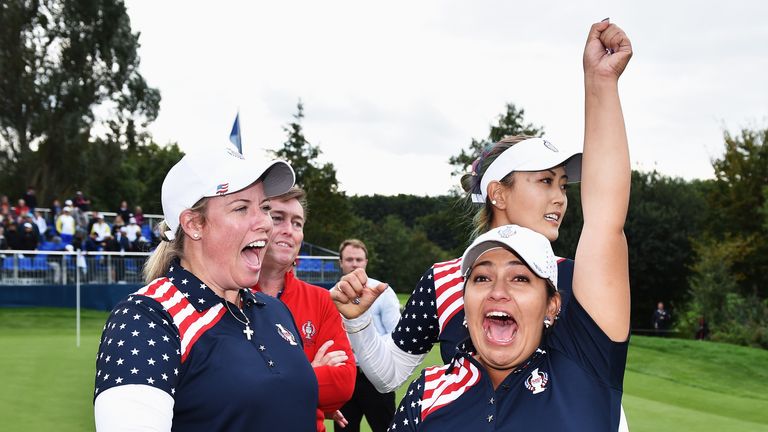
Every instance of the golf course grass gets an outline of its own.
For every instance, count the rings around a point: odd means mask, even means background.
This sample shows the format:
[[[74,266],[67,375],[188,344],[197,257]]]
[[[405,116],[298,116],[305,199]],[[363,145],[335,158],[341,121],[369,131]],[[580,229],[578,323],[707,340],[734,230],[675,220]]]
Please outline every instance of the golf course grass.
[[[624,406],[632,432],[687,431],[705,432],[714,431],[768,431],[768,351],[709,342],[634,336],[631,343],[625,381]],[[98,341],[108,313],[86,310],[82,312],[80,348],[76,346],[75,311],[71,309],[39,308],[0,308],[0,370],[3,376],[0,391],[0,428],[4,431],[93,431],[92,398]],[[424,365],[439,364],[440,360],[437,350],[432,350]]]

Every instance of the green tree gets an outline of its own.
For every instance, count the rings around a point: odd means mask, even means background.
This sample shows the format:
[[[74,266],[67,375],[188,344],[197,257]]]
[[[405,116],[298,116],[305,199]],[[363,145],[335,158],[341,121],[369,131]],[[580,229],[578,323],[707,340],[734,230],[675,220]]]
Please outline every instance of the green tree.
[[[632,289],[632,327],[637,328],[648,328],[651,314],[660,299],[670,306],[681,306],[687,300],[689,279],[691,275],[691,267],[696,257],[691,240],[701,235],[706,209],[704,194],[706,187],[700,182],[687,182],[681,179],[664,176],[656,172],[645,173],[633,171],[629,211],[624,231],[628,241],[630,272],[630,282]],[[559,238],[552,246],[558,256],[574,258],[583,223],[580,201],[580,188],[577,184],[570,187],[568,193],[568,210],[561,226]]]
[[[51,196],[66,194],[86,183],[91,174],[93,146],[100,143],[115,143],[115,149],[135,148],[147,142],[146,125],[157,117],[160,98],[158,90],[149,87],[138,70],[139,60],[137,53],[139,34],[132,32],[125,6],[121,0],[107,0],[96,2],[53,0],[11,0],[0,4],[0,101],[0,186],[11,193],[21,191],[27,185],[35,185],[42,202]],[[96,109],[108,116],[102,124],[96,120]]]
[[[739,292],[739,285],[746,276],[737,271],[735,264],[754,253],[754,240],[728,235],[720,241],[707,234],[694,242],[695,249],[698,259],[692,267],[693,274],[690,285],[690,299],[683,312],[677,327],[684,335],[693,335],[697,328],[700,319],[705,319],[708,323],[713,340],[757,347],[768,348],[768,302],[754,295],[745,295]]]
[[[768,296],[768,243],[764,242],[768,233],[762,211],[766,206],[767,198],[765,190],[768,183],[768,128],[758,130],[743,129],[736,136],[724,131],[725,150],[723,156],[712,161],[716,179],[713,187],[709,190],[708,199],[710,212],[708,220],[709,231],[719,240],[727,236],[738,237],[754,242],[751,246],[752,252],[733,263],[734,270],[745,277],[739,284],[740,292],[746,296],[757,296],[764,299]]]
[[[711,227],[720,235],[727,232],[745,234],[750,234],[762,230],[762,220],[755,217],[754,211],[761,208],[766,200],[762,190],[768,185],[768,128],[761,130],[741,130],[738,135],[731,135],[728,131],[724,132],[725,150],[723,156],[712,161],[716,179],[716,187],[710,196],[710,202],[718,212],[713,215],[716,223]]]
[[[304,230],[306,241],[334,251],[342,240],[350,236],[357,226],[360,220],[352,213],[351,206],[344,193],[339,191],[335,168],[332,163],[321,164],[317,159],[321,152],[320,148],[313,145],[305,138],[301,122],[304,118],[303,105],[300,100],[297,105],[297,113],[293,115],[293,121],[283,128],[287,135],[287,139],[281,148],[273,152],[275,156],[290,163],[296,174],[296,184],[304,189],[307,193],[308,206],[307,212],[307,223]]]
[[[647,328],[657,301],[663,301],[670,307],[680,306],[687,296],[688,279],[691,274],[690,267],[696,259],[691,239],[701,235],[702,220],[706,210],[706,204],[697,183],[688,183],[681,179],[662,176],[656,171],[648,173],[633,172],[629,209],[625,229],[629,247],[630,281],[632,288],[632,323],[634,327]]]
[[[454,167],[453,175],[460,175],[468,171],[475,159],[480,155],[483,150],[491,144],[500,140],[505,136],[514,135],[526,135],[538,137],[544,135],[544,128],[540,126],[536,126],[531,123],[525,123],[524,116],[524,109],[518,108],[512,103],[507,103],[505,112],[497,116],[496,124],[491,124],[488,137],[480,140],[473,138],[472,139],[468,149],[462,149],[459,154],[449,158],[449,164]]]
[[[300,186],[304,187],[306,183],[306,178],[309,173],[323,168],[328,167],[326,174],[334,176],[329,186],[335,189],[337,188],[337,183],[335,179],[335,171],[332,164],[318,165],[317,159],[321,153],[319,147],[313,145],[305,138],[302,123],[304,116],[304,106],[300,99],[297,104],[297,113],[293,115],[293,121],[282,127],[288,138],[283,144],[282,148],[274,152],[275,156],[290,162],[296,175],[296,184]]]
[[[748,345],[768,347],[768,287],[768,245],[765,241],[768,226],[768,128],[758,130],[743,129],[736,135],[724,131],[725,150],[722,156],[713,160],[716,179],[707,191],[708,209],[707,225],[709,234],[697,248],[699,260],[694,267],[696,277],[691,286],[691,298],[686,311],[686,321],[680,325],[687,326],[699,315],[704,316],[709,320],[713,339]]]
[[[121,151],[115,143],[109,144],[105,143],[93,144],[92,161],[89,181],[82,188],[88,190],[95,208],[112,209],[116,208],[121,200],[126,200],[132,204],[140,205],[145,213],[162,213],[162,206],[160,197],[162,184],[166,174],[174,164],[180,160],[184,154],[176,144],[161,146],[154,142]]]
[[[357,236],[365,242],[369,249],[369,264],[367,271],[371,276],[388,282],[397,292],[410,293],[416,285],[424,271],[428,269],[432,264],[452,257],[426,238],[425,234],[420,230],[415,230],[407,227],[401,219],[395,215],[385,216],[379,223],[365,222],[358,227]]]
[[[454,256],[460,256],[468,244],[471,228],[467,219],[461,215],[464,211],[461,207],[458,197],[450,195],[432,197],[401,194],[389,196],[375,194],[371,196],[354,196],[350,198],[354,213],[363,218],[379,224],[388,216],[392,215],[396,216],[410,229],[423,232],[427,239]]]

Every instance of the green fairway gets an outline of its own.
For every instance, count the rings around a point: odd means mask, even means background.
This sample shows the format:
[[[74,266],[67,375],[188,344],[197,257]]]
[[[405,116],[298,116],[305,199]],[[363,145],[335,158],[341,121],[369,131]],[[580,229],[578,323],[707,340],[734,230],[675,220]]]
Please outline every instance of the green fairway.
[[[707,342],[641,337],[633,337],[625,380],[624,405],[632,432],[655,432],[668,430],[705,432],[714,431],[768,431],[768,351]],[[2,383],[0,387],[0,416],[3,431],[93,431],[92,397],[98,341],[107,312],[83,311],[81,347],[75,347],[75,315],[72,309],[7,309],[0,309],[0,364]],[[433,349],[424,365],[441,363],[438,352]],[[398,401],[402,396],[404,386],[398,392]]]
[[[101,331],[108,314],[104,312],[83,311],[81,326],[81,346],[76,348],[75,313],[74,309],[0,309],[0,367],[3,377],[0,389],[0,416],[3,430],[48,431],[81,431],[94,430],[93,421],[92,399],[95,373],[95,360]]]
[[[634,336],[631,343],[624,387],[625,391],[623,402],[632,432],[672,430],[711,431],[768,431],[768,351],[723,344],[688,340],[642,337]]]

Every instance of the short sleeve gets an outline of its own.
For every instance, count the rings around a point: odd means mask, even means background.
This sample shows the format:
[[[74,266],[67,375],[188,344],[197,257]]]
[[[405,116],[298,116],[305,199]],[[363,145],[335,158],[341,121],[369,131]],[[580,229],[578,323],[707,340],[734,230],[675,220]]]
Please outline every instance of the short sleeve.
[[[178,382],[181,365],[180,344],[178,332],[167,312],[155,300],[139,295],[133,295],[119,303],[112,312],[105,325],[97,357],[94,399],[106,389],[129,384],[140,384],[153,386],[173,396]]]
[[[392,334],[392,338],[397,347],[409,354],[427,354],[438,340],[439,334],[439,324],[437,312],[433,268],[430,268],[425,272],[405,305],[405,309],[401,315],[400,321]]]
[[[625,342],[613,342],[593,320],[574,296],[571,299],[568,312],[557,321],[548,337],[548,343],[551,349],[559,350],[579,364],[586,370],[612,388],[621,389],[623,380],[629,342],[629,336]]]

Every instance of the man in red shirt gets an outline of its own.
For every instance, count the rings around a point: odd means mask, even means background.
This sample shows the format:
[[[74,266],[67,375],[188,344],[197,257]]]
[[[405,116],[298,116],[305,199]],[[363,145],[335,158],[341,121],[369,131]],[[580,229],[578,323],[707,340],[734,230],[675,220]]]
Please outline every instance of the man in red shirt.
[[[318,431],[325,431],[324,422],[325,417],[334,413],[351,398],[355,386],[356,367],[351,348],[339,314],[327,290],[297,279],[293,270],[303,239],[303,231],[306,204],[305,191],[294,186],[288,193],[270,199],[270,207],[274,226],[260,275],[259,282],[254,288],[283,301],[292,313],[303,342],[304,350],[316,373],[319,387],[319,400],[316,418]]]

